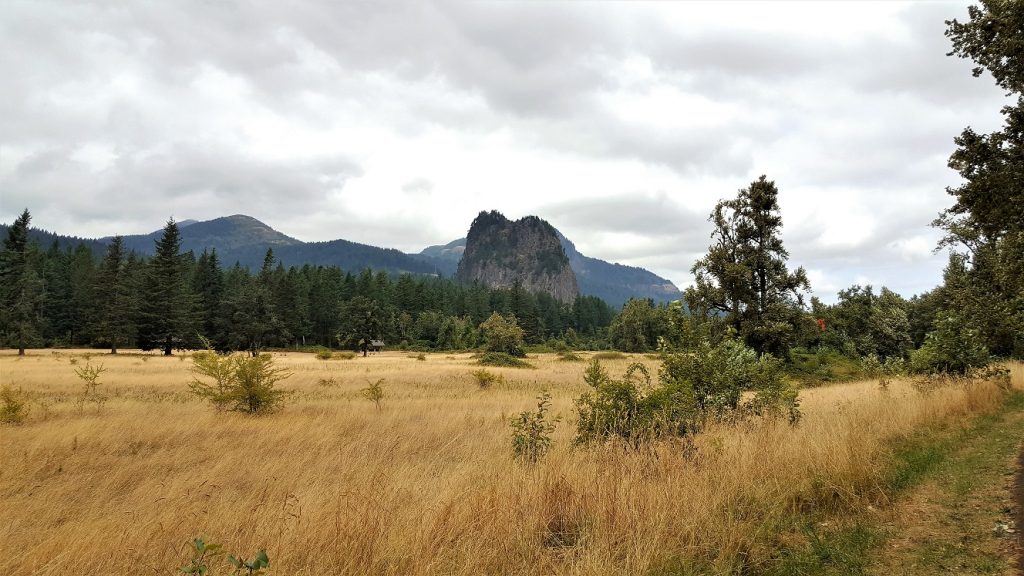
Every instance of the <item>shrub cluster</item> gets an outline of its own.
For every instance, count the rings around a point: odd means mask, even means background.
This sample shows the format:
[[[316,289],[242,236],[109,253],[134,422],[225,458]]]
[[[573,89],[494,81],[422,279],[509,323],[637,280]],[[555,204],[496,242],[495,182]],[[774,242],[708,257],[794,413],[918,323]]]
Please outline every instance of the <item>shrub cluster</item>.
[[[760,356],[737,340],[725,340],[716,346],[702,341],[693,353],[666,353],[656,386],[645,366],[638,363],[631,364],[620,379],[613,379],[595,358],[585,370],[584,380],[592,388],[577,400],[578,421],[575,442],[580,444],[617,438],[635,446],[648,441],[668,436],[683,436],[698,432],[708,420],[730,420],[754,416],[785,417],[795,424],[800,418],[797,394],[784,380],[780,362],[769,355]]]

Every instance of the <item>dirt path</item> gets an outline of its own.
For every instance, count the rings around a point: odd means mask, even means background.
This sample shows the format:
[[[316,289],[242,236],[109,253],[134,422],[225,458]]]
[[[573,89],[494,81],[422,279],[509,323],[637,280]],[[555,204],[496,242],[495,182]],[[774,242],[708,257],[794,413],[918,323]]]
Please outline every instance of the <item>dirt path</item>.
[[[1007,575],[1024,574],[1024,546],[1020,532],[1024,527],[1024,456],[1021,443],[1024,433],[1024,412],[1014,411],[992,420],[965,439],[961,447],[944,461],[928,480],[900,498],[898,503],[882,517],[888,538],[871,563],[870,573],[888,576],[948,574],[966,575],[985,574]]]

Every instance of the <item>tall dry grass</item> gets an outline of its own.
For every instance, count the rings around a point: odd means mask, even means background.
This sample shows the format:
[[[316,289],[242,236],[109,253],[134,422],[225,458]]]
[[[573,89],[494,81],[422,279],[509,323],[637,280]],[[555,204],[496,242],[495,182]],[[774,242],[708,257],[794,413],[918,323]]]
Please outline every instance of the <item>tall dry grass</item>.
[[[484,391],[474,383],[469,356],[430,355],[425,363],[396,353],[344,361],[320,361],[311,354],[277,355],[278,363],[295,373],[283,386],[296,392],[284,412],[260,418],[218,413],[186,394],[190,361],[154,356],[94,356],[107,367],[100,389],[111,397],[101,411],[87,404],[80,412],[74,401],[80,387],[70,362],[85,363],[80,355],[39,351],[19,360],[6,351],[0,357],[0,383],[19,387],[34,400],[28,424],[0,429],[0,553],[6,574],[168,574],[187,560],[186,541],[200,534],[244,555],[266,546],[274,574],[636,574],[654,571],[679,557],[714,572],[733,572],[741,562],[756,571],[772,552],[771,527],[791,513],[813,509],[847,510],[885,501],[884,467],[892,441],[926,426],[953,426],[1001,404],[1001,392],[989,384],[942,388],[925,395],[898,381],[885,392],[869,381],[806,391],[801,396],[805,417],[797,428],[775,422],[716,428],[697,438],[693,446],[665,445],[639,453],[612,446],[572,451],[572,401],[584,388],[581,363],[558,362],[554,355],[532,359],[538,370],[497,369],[506,379]],[[554,413],[563,415],[552,453],[536,467],[513,462],[507,416],[534,405],[534,397],[543,388],[551,389]],[[383,377],[385,396],[379,411],[358,390]],[[1024,388],[1024,370],[1016,365],[1013,385]],[[620,372],[631,359],[607,362],[613,373]]]

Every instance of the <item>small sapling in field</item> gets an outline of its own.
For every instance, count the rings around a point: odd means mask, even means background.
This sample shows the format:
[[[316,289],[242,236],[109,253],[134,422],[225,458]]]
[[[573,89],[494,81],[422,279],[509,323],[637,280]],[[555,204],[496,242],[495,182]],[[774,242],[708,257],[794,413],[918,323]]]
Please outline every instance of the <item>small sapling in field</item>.
[[[383,379],[379,379],[376,381],[370,383],[368,387],[361,390],[362,395],[367,399],[375,403],[377,410],[380,410],[381,401],[384,397],[384,393],[382,387]]]
[[[547,453],[552,444],[551,433],[554,431],[559,418],[550,419],[548,413],[550,406],[551,394],[544,390],[537,398],[538,402],[537,411],[526,411],[522,412],[511,420],[510,425],[512,429],[512,444],[514,457],[519,460],[530,463],[535,463]]]
[[[99,377],[105,370],[102,364],[94,367],[88,360],[86,365],[80,368],[75,369],[76,375],[83,381],[84,385],[83,393],[78,401],[79,412],[83,409],[86,402],[93,402],[97,407],[98,412],[107,398],[96,390],[100,384]]]

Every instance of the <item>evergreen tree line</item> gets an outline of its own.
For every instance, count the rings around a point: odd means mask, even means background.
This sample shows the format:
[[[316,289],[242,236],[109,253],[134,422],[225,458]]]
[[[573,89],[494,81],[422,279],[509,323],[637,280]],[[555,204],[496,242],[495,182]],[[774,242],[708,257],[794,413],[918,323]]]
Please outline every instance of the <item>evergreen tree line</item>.
[[[236,264],[224,268],[214,250],[197,255],[180,251],[180,235],[176,222],[167,223],[152,258],[125,251],[121,238],[114,238],[100,259],[84,244],[62,249],[56,242],[46,250],[27,238],[31,216],[27,209],[9,228],[0,259],[3,344],[10,347],[59,346],[132,347],[164,350],[210,346],[220,350],[246,350],[254,353],[265,348],[364,346],[369,338],[385,341],[388,345],[423,349],[469,349],[480,344],[479,325],[493,313],[516,317],[530,345],[561,338],[575,346],[606,347],[607,329],[616,312],[598,297],[581,296],[571,304],[562,303],[546,294],[528,292],[518,285],[508,289],[493,289],[477,284],[463,285],[447,279],[406,275],[395,276],[369,270],[354,273],[323,266],[284,267],[269,249],[261,269],[253,272]]]

